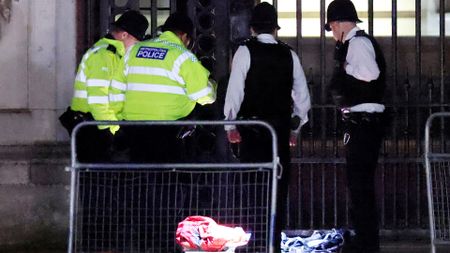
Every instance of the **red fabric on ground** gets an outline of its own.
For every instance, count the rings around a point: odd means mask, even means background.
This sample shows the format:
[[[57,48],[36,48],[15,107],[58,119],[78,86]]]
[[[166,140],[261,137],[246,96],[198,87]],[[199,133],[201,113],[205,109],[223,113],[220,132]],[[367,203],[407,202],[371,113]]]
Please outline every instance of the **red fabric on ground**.
[[[184,250],[192,250],[215,251],[215,252],[224,250],[230,245],[237,245],[237,246],[246,244],[248,240],[247,234],[240,228],[232,228],[220,225],[219,225],[211,218],[203,216],[188,216],[186,219],[179,223],[176,233],[176,242],[183,247]]]

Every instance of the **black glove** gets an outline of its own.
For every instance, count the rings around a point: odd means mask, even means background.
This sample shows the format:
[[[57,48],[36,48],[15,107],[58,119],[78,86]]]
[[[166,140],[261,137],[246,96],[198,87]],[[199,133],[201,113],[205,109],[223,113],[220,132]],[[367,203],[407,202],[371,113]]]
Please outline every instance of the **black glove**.
[[[114,134],[113,139],[113,149],[117,151],[122,151],[128,148],[129,145],[128,140],[126,133],[123,129],[123,127],[122,127]]]
[[[70,135],[77,124],[81,123],[81,122],[94,120],[91,113],[85,113],[77,111],[73,111],[69,106],[66,111],[61,115],[59,116],[59,120],[63,127],[65,127],[69,134]]]
[[[300,125],[301,120],[299,116],[295,115],[295,116],[291,118],[291,130],[296,130]]]

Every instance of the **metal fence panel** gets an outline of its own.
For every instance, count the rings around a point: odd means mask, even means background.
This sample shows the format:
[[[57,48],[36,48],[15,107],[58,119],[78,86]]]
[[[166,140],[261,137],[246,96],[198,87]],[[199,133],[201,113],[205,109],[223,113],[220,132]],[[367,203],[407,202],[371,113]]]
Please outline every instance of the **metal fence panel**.
[[[232,227],[239,226],[252,234],[249,244],[236,250],[238,252],[273,252],[273,227],[275,216],[277,175],[276,170],[278,162],[276,144],[272,145],[273,151],[273,160],[266,163],[254,163],[250,164],[230,163],[221,164],[215,163],[133,164],[129,163],[111,164],[95,164],[79,163],[76,158],[76,139],[72,137],[71,221],[69,240],[69,252],[103,252],[114,250],[121,252],[174,252],[181,251],[175,240],[177,225],[188,216],[199,215],[211,217],[220,224]],[[268,124],[258,121],[239,122],[229,121],[225,123],[221,121],[185,121],[169,122],[160,121],[156,122],[123,122],[119,124],[132,125],[136,124],[153,125],[203,125],[245,124],[262,125],[271,131],[274,144],[277,136]],[[73,132],[75,137],[80,127],[96,124],[96,122],[81,123]],[[117,124],[112,122],[100,122],[99,124]]]
[[[427,187],[429,211],[430,232],[432,248],[432,253],[436,252],[436,244],[450,244],[450,154],[447,150],[448,141],[448,135],[443,139],[438,136],[432,134],[431,129],[434,127],[442,127],[445,121],[450,121],[450,113],[446,112],[435,113],[430,116],[426,122],[425,135],[425,162],[427,178]],[[432,124],[437,122],[440,124]]]
[[[220,224],[232,227],[239,226],[252,233],[252,238],[247,247],[239,252],[265,252],[268,248],[268,240],[270,205],[270,171],[264,170],[250,170],[240,171],[223,169],[219,171],[157,170],[125,170],[79,170],[78,175],[77,193],[79,193],[76,201],[75,252],[101,252],[113,249],[122,252],[176,252],[178,247],[175,242],[175,236],[178,223],[188,216],[198,215],[211,217]]]

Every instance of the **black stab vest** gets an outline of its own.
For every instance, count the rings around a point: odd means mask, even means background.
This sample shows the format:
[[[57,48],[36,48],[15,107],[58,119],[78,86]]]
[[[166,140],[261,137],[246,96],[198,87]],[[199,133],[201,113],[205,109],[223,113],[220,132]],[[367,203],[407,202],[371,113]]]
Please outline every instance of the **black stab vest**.
[[[382,103],[386,83],[386,65],[384,56],[377,41],[371,36],[367,34],[362,30],[356,32],[355,37],[367,37],[371,42],[375,51],[377,64],[380,70],[380,74],[377,79],[370,82],[359,80],[345,72],[344,65],[348,50],[350,39],[340,46],[337,43],[335,55],[336,65],[330,85],[330,89],[342,97],[342,100],[340,106],[352,106],[363,103]]]
[[[289,121],[291,115],[292,107],[291,93],[293,85],[293,64],[291,52],[289,46],[281,42],[275,44],[261,43],[254,38],[247,41],[245,44],[248,48],[250,53],[250,67],[245,81],[244,98],[238,116],[245,119],[255,117],[260,119]]]

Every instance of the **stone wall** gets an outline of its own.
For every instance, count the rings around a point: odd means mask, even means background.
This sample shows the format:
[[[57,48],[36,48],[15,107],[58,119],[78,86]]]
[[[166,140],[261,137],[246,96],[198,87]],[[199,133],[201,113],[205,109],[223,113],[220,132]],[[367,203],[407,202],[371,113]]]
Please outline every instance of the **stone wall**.
[[[21,144],[30,144],[41,141],[48,142],[60,140],[67,140],[67,135],[57,121],[57,117],[69,103],[72,90],[72,84],[76,69],[75,54],[75,0],[13,0],[10,7],[11,15],[9,22],[5,19],[0,17],[1,32],[0,43],[0,49],[2,53],[0,59],[0,109],[0,145]]]
[[[0,146],[0,204],[0,252],[22,250],[29,250],[33,252],[38,249],[65,249],[68,235],[69,215],[70,173],[64,169],[69,163],[69,151],[67,143],[54,144],[42,144],[23,146],[16,145],[12,146]]]
[[[69,173],[63,169],[69,164],[68,136],[57,120],[57,116],[68,106],[72,92],[72,85],[76,69],[75,50],[76,46],[75,25],[75,0],[12,0],[1,2],[9,6],[1,6],[3,11],[7,7],[11,14],[9,20],[0,15],[0,178],[0,253],[9,250],[16,253],[18,249],[35,249],[65,248],[67,240],[69,193]]]

